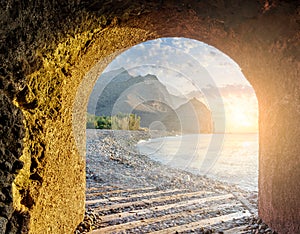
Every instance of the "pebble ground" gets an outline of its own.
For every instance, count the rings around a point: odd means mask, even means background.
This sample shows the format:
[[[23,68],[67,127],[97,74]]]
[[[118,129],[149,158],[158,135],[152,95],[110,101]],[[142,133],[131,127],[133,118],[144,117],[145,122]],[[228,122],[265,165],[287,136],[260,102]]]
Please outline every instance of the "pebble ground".
[[[233,185],[226,184],[184,171],[168,167],[151,160],[147,157],[136,152],[135,145],[140,139],[148,139],[150,136],[148,132],[138,131],[126,131],[92,130],[87,129],[87,140],[86,177],[87,181],[86,200],[86,212],[84,220],[78,227],[75,233],[159,233],[246,233],[275,233],[257,217],[257,196],[255,192],[244,191]]]

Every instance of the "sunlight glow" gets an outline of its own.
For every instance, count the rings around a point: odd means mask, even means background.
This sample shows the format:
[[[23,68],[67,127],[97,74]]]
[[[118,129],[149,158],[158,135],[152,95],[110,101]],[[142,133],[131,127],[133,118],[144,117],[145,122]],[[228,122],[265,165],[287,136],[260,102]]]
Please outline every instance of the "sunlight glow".
[[[232,132],[258,132],[258,105],[254,92],[252,97],[248,95],[239,95],[239,97],[234,97],[232,96],[228,97],[224,97],[225,110],[226,112],[227,131]]]
[[[251,126],[251,123],[249,119],[245,114],[246,113],[243,113],[238,110],[236,110],[232,117],[233,117],[233,121],[239,125],[242,126],[247,127]]]

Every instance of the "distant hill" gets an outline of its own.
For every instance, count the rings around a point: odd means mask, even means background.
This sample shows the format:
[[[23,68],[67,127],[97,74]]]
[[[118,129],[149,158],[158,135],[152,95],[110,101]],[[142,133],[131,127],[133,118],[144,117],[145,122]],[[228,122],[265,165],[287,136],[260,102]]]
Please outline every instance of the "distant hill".
[[[181,121],[181,132],[188,133],[212,133],[214,129],[213,128],[213,122],[211,112],[206,106],[206,105],[201,102],[195,98],[193,98],[175,110],[178,116]]]
[[[100,116],[108,116],[115,115],[119,113],[133,113],[141,116],[141,126],[148,128],[153,121],[158,121],[162,123],[168,131],[181,131],[184,133],[197,133],[202,132],[208,133],[213,131],[213,127],[211,114],[204,104],[196,99],[189,100],[182,97],[178,97],[173,95],[168,92],[166,87],[159,81],[157,77],[153,75],[139,76],[133,77],[123,68],[105,73],[99,78],[90,97],[88,108],[88,113]]]

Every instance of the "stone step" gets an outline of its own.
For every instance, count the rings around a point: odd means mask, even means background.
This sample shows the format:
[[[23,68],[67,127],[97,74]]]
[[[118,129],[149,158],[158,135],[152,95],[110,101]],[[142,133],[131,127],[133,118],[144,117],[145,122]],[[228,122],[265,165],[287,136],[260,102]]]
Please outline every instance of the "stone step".
[[[202,220],[197,221],[182,225],[164,229],[165,230],[160,230],[153,232],[150,233],[155,234],[166,234],[182,232],[187,231],[192,231],[195,229],[201,228],[213,225],[220,223],[223,223],[231,220],[235,220],[250,216],[252,214],[248,211],[243,211],[241,212],[236,212],[231,214],[219,216]]]
[[[157,188],[150,187],[148,188],[120,189],[100,193],[110,196],[106,198],[95,199],[86,201],[86,207],[98,213],[98,218],[94,226],[96,230],[91,231],[90,234],[105,233],[122,233],[126,232],[131,233],[149,232],[154,233],[167,233],[188,232],[204,228],[217,227],[229,233],[240,233],[238,227],[233,229],[232,222],[238,221],[238,225],[244,225],[244,218],[251,215],[248,205],[245,205],[245,201],[239,201],[237,194],[224,194],[208,191],[190,191],[183,189],[157,190]],[[122,191],[116,193],[113,191]]]
[[[131,189],[116,189],[118,187],[110,187],[115,189],[98,192],[96,192],[104,188],[91,188],[87,190],[88,194],[86,194],[87,199],[89,197],[90,197],[102,195],[108,195],[117,194],[138,192],[152,190],[156,189],[156,187],[137,188]],[[92,191],[97,191],[95,192],[90,192]]]
[[[209,202],[227,199],[227,203],[229,199],[233,197],[233,195],[231,194],[225,194],[227,195],[213,196],[197,199],[193,199],[176,203],[169,204],[165,205],[161,205],[152,207],[151,208],[134,210],[127,212],[123,212],[115,214],[107,215],[101,217],[101,222],[103,223],[108,222],[113,220],[126,218],[132,216],[137,216],[149,214],[170,209],[175,209],[182,208],[193,209],[193,206],[200,205],[200,204],[204,205],[204,204]]]
[[[115,202],[125,200],[137,198],[140,198],[152,196],[156,196],[160,195],[173,193],[178,192],[186,191],[187,190],[172,189],[174,190],[160,191],[156,191],[143,193],[133,194],[129,194],[126,196],[117,196],[105,198],[93,200],[87,200],[86,204],[101,203],[115,201]],[[88,203],[91,201],[93,201],[93,203]]]
[[[213,194],[213,192],[205,191],[196,191],[198,192],[183,193],[172,195],[165,196],[152,198],[148,199],[143,199],[136,201],[130,202],[118,203],[110,205],[98,205],[101,206],[96,208],[97,211],[104,211],[111,210],[128,207],[133,206],[141,205],[141,206],[145,205],[145,206],[153,203],[157,203],[161,202],[168,201],[176,200],[184,198],[186,199],[188,198],[206,195]],[[90,201],[86,201],[86,205],[97,204],[99,200],[92,200]]]
[[[185,211],[173,214],[170,214],[157,217],[133,221],[131,222],[115,225],[110,226],[106,227],[90,232],[91,234],[104,233],[111,233],[120,232],[128,229],[132,229],[134,228],[165,221],[168,220],[176,219],[180,218],[189,217],[195,214],[201,214],[201,213],[217,211],[220,209],[228,208],[232,206],[232,204],[223,204],[221,205],[216,205],[206,208],[201,208],[193,210]],[[163,230],[159,230],[162,231],[163,233]]]

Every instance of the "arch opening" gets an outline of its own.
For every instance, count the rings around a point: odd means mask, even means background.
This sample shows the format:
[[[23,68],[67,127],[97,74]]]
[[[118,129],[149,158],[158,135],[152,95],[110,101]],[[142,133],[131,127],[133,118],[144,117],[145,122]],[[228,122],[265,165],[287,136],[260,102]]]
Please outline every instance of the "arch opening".
[[[160,193],[182,188],[193,190],[204,186],[208,189],[214,189],[224,182],[235,184],[239,182],[237,191],[247,190],[244,196],[252,197],[251,202],[257,202],[258,144],[258,107],[255,92],[243,75],[237,64],[227,56],[215,48],[195,40],[184,38],[161,38],[139,44],[118,55],[106,68],[97,80],[89,98],[87,110],[89,118],[87,124],[87,204],[95,205],[93,200],[110,196],[116,200],[116,207],[122,199],[112,191],[127,193],[134,190],[130,196],[141,199],[148,194]],[[139,118],[139,128],[130,129],[129,117],[124,127],[112,126],[120,114],[125,115],[133,114]],[[256,203],[248,209],[256,214]],[[142,139],[138,152],[135,145]],[[231,167],[223,167],[231,160]],[[163,177],[171,177],[173,181],[163,179]],[[104,230],[113,230],[114,227],[108,227]],[[177,137],[177,142],[169,143]],[[211,178],[203,178],[203,174]],[[248,158],[244,161],[241,157]],[[222,174],[222,170],[228,172]],[[229,171],[235,171],[230,175]],[[230,158],[229,154],[235,155]]]

